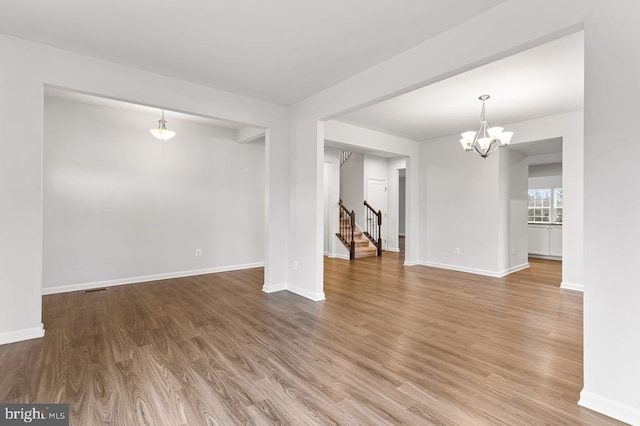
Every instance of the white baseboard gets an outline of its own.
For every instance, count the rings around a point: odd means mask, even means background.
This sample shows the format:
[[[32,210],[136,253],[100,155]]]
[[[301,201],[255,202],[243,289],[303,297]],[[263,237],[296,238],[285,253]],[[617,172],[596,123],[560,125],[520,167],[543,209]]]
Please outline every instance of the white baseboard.
[[[419,261],[415,264],[431,267],[456,271],[461,272],[469,273],[497,278],[501,278],[512,273],[528,268],[529,264],[527,263],[515,266],[502,271],[493,271],[467,267],[455,265],[445,264],[435,262],[423,261]]]
[[[640,425],[640,407],[635,407],[624,404],[617,401],[606,398],[583,389],[581,392],[578,404],[586,408],[596,411],[605,415],[629,424],[636,425]]]
[[[541,259],[551,260],[562,261],[562,257],[561,256],[557,256],[543,255],[533,253],[529,253],[528,256],[528,257]]]
[[[178,278],[216,273],[264,267],[264,262],[258,262],[256,263],[233,265],[203,269],[168,273],[117,279],[113,280],[74,284],[42,288],[42,295],[54,294],[114,286],[147,282],[167,279]]]
[[[334,253],[326,254],[326,256],[329,258],[335,258],[339,259],[350,260],[349,255]]]
[[[31,328],[12,331],[2,332],[0,334],[0,345],[23,341],[43,337],[45,332],[42,322],[39,326]]]
[[[563,289],[577,291],[582,292],[584,291],[583,286],[582,284],[578,284],[565,282],[563,281],[561,284],[560,288]]]
[[[411,266],[422,265],[422,262],[420,261],[413,260],[409,261],[405,260],[404,265],[405,266]]]
[[[388,247],[384,250],[386,251],[393,252],[400,252],[400,250],[401,249],[392,247]]]
[[[325,300],[325,296],[324,292],[314,293],[308,291],[299,287],[288,285],[287,290],[293,293],[314,301],[321,301]]]
[[[268,293],[272,293],[286,290],[288,288],[287,287],[286,283],[281,283],[277,284],[269,284],[271,285],[264,284],[262,290],[263,292]]]
[[[505,270],[500,273],[499,277],[503,277],[505,276],[521,270],[528,269],[530,266],[528,262],[526,262],[526,263],[509,268]]]

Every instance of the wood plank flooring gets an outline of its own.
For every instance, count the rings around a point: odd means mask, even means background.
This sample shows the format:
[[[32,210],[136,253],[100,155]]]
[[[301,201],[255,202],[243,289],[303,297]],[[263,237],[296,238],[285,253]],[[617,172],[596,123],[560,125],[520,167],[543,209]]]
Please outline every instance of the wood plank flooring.
[[[72,425],[329,424],[442,424],[461,425],[576,424],[603,425],[617,422],[576,405],[582,385],[582,294],[558,289],[561,275],[559,262],[531,259],[531,269],[496,279],[418,266],[403,267],[401,254],[386,253],[382,256],[351,261],[325,259],[326,302],[315,303],[287,292],[262,294],[262,269],[255,269],[111,288],[104,292],[59,294],[44,297],[43,312],[46,333],[45,338],[0,346],[0,402],[69,402]]]

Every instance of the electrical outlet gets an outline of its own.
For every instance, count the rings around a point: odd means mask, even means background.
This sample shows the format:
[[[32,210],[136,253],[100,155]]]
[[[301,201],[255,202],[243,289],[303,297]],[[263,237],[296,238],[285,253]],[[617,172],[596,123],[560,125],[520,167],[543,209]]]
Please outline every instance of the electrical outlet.
[[[196,249],[195,251],[195,255],[196,257],[200,257],[202,256],[202,252],[201,249]]]
[[[511,255],[514,256],[515,256],[516,251],[515,248],[512,248],[511,251]]]
[[[293,261],[293,270],[297,270],[298,268],[298,261]]]
[[[454,251],[455,255],[460,255],[460,248],[455,248]]]

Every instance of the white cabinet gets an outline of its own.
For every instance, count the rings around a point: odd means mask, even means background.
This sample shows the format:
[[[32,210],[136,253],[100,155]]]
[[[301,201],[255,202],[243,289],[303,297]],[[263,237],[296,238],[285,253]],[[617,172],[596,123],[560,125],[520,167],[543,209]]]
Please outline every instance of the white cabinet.
[[[545,255],[549,255],[549,234],[548,225],[529,225],[528,230],[528,250],[529,254]]]
[[[562,257],[562,225],[544,224],[529,224],[528,229],[528,250],[529,254],[547,256]]]
[[[555,225],[551,225],[549,231],[549,256],[555,256],[562,257],[562,226]]]

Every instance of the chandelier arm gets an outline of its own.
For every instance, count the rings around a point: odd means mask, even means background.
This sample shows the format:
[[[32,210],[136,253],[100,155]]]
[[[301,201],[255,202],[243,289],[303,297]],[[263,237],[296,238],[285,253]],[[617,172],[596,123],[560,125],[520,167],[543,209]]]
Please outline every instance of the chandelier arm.
[[[497,150],[498,146],[497,142],[496,141],[492,141],[490,145],[489,149],[487,153],[487,155],[494,153]]]

